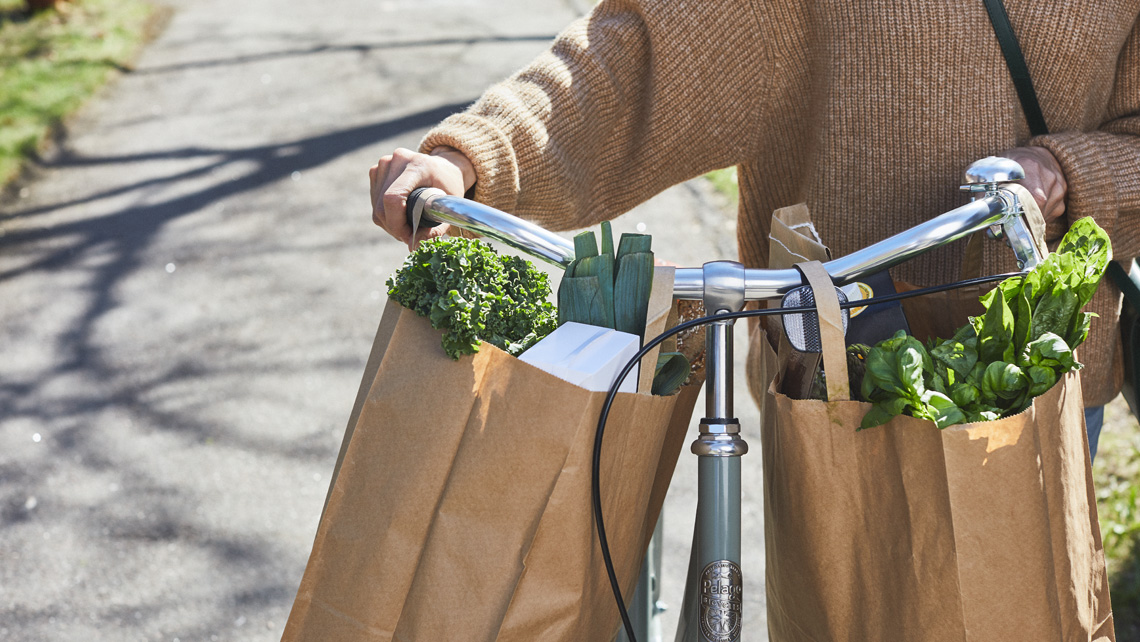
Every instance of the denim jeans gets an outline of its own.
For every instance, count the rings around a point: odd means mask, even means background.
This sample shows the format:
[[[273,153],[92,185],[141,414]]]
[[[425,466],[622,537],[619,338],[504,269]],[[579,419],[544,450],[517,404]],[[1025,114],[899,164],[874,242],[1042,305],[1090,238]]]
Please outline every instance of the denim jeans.
[[[1103,426],[1104,414],[1104,405],[1101,406],[1086,408],[1084,412],[1091,460],[1095,460],[1100,433]]]

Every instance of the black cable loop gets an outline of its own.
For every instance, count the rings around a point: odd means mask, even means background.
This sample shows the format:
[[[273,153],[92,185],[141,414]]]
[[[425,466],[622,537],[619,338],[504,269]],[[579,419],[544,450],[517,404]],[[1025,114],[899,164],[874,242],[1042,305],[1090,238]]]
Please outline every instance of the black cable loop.
[[[667,339],[686,330],[720,321],[763,316],[815,312],[816,308],[811,306],[794,308],[772,308],[716,314],[696,319],[674,326],[650,341],[629,360],[609,389],[599,417],[592,458],[591,497],[600,547],[615,600],[629,642],[637,642],[616,575],[606,536],[601,502],[600,479],[600,466],[602,443],[608,415],[621,385],[632,370],[647,354]],[[1017,277],[1024,276],[1023,272],[1017,272],[970,279],[943,285],[844,303],[840,304],[841,309],[864,307],[940,292]]]

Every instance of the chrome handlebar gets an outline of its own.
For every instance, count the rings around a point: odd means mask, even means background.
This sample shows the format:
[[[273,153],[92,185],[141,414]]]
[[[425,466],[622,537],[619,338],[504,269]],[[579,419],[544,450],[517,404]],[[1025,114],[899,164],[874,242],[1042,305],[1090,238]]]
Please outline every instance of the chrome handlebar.
[[[1014,252],[1021,270],[1031,270],[1041,259],[1023,216],[1024,212],[1015,192],[1003,187],[1024,177],[1021,167],[1009,159],[991,157],[976,162],[967,169],[965,190],[978,193],[976,200],[858,251],[823,264],[837,286],[843,285],[899,264],[927,251],[947,244],[981,230],[992,229],[1005,239]],[[490,207],[431,188],[421,188],[412,193],[407,206],[409,217],[445,222],[494,239],[565,269],[575,257],[571,242],[538,226]],[[716,261],[699,268],[680,268],[675,271],[674,299],[704,300],[707,310],[739,310],[739,289],[743,287],[743,300],[752,301],[779,298],[789,290],[802,285],[802,277],[796,269],[745,269],[731,262]]]
[[[416,227],[414,219],[422,215],[425,221],[444,222],[499,241],[563,269],[567,268],[574,259],[575,253],[573,243],[537,225],[477,202],[455,196],[450,196],[437,188],[419,188],[412,192],[407,202],[409,223]]]

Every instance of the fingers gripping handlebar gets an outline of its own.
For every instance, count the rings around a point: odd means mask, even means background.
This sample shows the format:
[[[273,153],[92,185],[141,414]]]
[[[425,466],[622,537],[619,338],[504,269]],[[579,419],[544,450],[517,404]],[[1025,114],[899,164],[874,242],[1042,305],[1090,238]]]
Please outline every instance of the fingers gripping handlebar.
[[[836,285],[843,285],[904,262],[922,253],[968,236],[977,231],[995,228],[1010,245],[1022,270],[1032,269],[1042,258],[1034,244],[1017,194],[1004,187],[1025,177],[1022,168],[1013,160],[991,157],[976,162],[967,169],[965,190],[977,193],[976,200],[851,254],[823,264]],[[419,188],[412,193],[407,202],[408,221],[413,228],[431,223],[445,222],[500,241],[562,268],[567,268],[574,258],[573,243],[533,224],[484,205],[431,188]],[[676,269],[673,298],[703,300],[707,309],[737,311],[740,300],[752,301],[778,298],[791,289],[802,285],[802,277],[797,270],[731,269],[737,284],[727,289],[721,260],[701,267]]]

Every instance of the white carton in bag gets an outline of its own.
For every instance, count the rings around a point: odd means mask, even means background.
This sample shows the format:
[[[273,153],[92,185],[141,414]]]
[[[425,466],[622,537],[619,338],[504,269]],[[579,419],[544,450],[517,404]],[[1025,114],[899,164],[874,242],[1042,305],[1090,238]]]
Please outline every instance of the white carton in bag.
[[[567,322],[520,355],[520,359],[566,381],[592,391],[608,391],[621,370],[640,348],[640,338],[635,335],[601,327],[571,322]],[[637,391],[638,365],[623,381],[618,391],[633,393]]]

